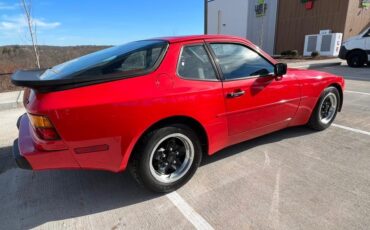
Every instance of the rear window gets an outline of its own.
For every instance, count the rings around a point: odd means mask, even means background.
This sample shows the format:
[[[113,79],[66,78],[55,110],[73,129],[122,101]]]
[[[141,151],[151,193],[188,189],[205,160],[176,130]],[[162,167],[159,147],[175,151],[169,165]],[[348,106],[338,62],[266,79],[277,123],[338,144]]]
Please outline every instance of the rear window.
[[[69,79],[78,77],[99,76],[114,74],[119,74],[123,76],[130,76],[140,74],[144,74],[152,70],[160,60],[166,50],[168,43],[164,41],[156,40],[146,40],[144,41],[137,41],[95,52],[63,63],[45,71],[39,78],[43,80],[50,80]]]

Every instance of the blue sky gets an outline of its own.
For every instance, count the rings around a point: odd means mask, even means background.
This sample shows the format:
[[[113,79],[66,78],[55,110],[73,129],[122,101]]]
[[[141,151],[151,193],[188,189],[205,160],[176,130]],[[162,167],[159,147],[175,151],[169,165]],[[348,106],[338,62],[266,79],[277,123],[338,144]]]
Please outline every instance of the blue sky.
[[[165,36],[197,34],[202,34],[204,30],[204,0],[198,0],[120,0],[65,0],[61,1],[53,0],[32,0],[32,12],[37,28],[39,44],[48,45],[115,45],[135,40],[161,36]],[[0,0],[0,45],[19,44],[30,44],[30,40],[28,34],[25,20],[22,9],[20,5],[20,0]]]

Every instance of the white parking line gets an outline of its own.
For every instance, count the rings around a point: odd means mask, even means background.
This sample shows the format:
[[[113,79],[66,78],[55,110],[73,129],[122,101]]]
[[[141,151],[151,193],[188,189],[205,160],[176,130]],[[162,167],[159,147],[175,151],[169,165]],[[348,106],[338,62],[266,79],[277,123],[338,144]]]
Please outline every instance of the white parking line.
[[[336,124],[332,124],[332,126],[343,129],[358,133],[368,135],[370,136],[370,132],[365,131],[349,127]]]
[[[192,223],[196,229],[213,230],[214,228],[200,215],[176,192],[173,192],[166,195],[169,199],[180,211],[188,220],[188,221]]]
[[[352,93],[366,95],[370,96],[370,93],[361,92],[355,91],[353,91],[345,90],[345,93]]]
[[[176,192],[173,192],[166,195],[170,201],[174,204],[189,222],[191,222],[196,229],[207,230],[213,230],[214,228],[199,214]],[[365,131],[345,126],[336,124],[332,124],[332,126],[350,131],[370,136],[370,132]]]

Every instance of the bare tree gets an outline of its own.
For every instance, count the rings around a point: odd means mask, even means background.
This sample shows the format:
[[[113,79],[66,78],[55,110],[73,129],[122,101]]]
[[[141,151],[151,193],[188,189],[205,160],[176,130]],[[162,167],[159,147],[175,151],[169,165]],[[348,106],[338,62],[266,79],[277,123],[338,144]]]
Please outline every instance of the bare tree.
[[[38,51],[37,40],[37,26],[33,19],[31,12],[31,6],[32,8],[31,0],[21,0],[21,4],[26,18],[28,28],[31,39],[32,44],[35,56],[36,62],[37,67],[40,69],[39,50]]]

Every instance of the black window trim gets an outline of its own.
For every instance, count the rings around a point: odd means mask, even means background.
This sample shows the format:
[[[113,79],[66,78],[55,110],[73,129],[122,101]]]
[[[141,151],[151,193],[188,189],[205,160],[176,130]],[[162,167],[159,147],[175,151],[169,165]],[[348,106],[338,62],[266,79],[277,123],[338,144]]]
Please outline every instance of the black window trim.
[[[248,79],[252,79],[262,77],[271,77],[275,76],[275,74],[271,75],[261,76],[262,75],[257,75],[242,77],[231,79],[225,79],[222,69],[219,63],[218,59],[216,55],[211,47],[211,44],[231,44],[240,45],[254,52],[259,55],[259,56],[265,60],[274,67],[275,66],[272,62],[262,55],[257,51],[251,47],[245,44],[239,42],[229,41],[206,41],[206,45],[210,51],[213,58],[214,59],[218,69],[219,73],[221,77],[221,81],[226,82],[232,81],[236,81]]]
[[[210,51],[205,43],[206,42],[198,42],[196,43],[191,43],[182,45],[181,50],[178,56],[178,59],[176,67],[176,75],[180,78],[184,80],[191,81],[196,81],[217,82],[221,81],[221,76],[217,68],[217,66],[214,60]],[[216,79],[205,79],[187,78],[185,77],[180,75],[179,72],[179,68],[182,54],[185,47],[190,47],[193,46],[203,46],[206,52],[211,64],[215,74]]]
[[[363,38],[367,38],[370,37],[370,27],[367,31],[367,32],[364,33]]]

